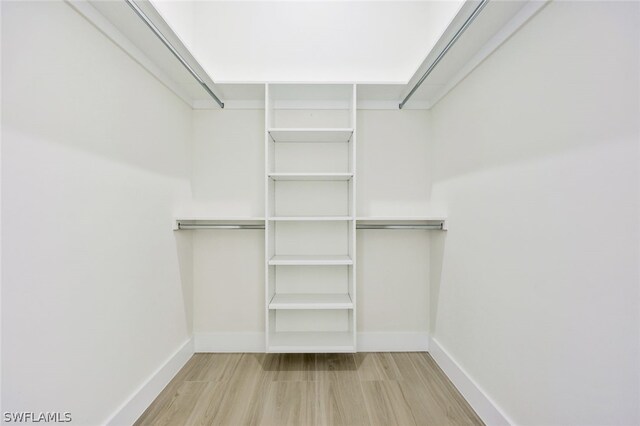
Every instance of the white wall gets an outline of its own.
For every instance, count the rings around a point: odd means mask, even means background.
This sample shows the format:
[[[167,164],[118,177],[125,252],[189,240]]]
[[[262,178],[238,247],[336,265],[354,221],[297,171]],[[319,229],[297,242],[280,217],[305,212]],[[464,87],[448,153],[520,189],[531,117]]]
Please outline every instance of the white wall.
[[[212,214],[217,217],[233,216],[252,217],[264,217],[264,110],[194,110],[193,114],[194,136],[192,179],[194,203],[194,213]]]
[[[357,191],[357,215],[370,217],[397,216],[419,216],[428,214],[430,210],[429,205],[432,174],[428,166],[432,153],[432,128],[430,112],[425,110],[359,110],[357,117],[358,134],[357,159],[358,186]]]
[[[432,109],[436,137],[433,200],[447,209],[450,231],[434,238],[432,246],[431,314],[434,337],[516,424],[543,425],[580,424],[639,424],[640,371],[638,291],[639,229],[638,122],[639,112],[639,4],[635,2],[552,2]]]
[[[357,216],[372,217],[422,216],[429,214],[429,198],[432,181],[428,165],[431,154],[432,128],[429,110],[359,110],[357,117]],[[429,232],[418,230],[401,231],[395,230],[361,230],[357,232],[358,298],[358,328],[360,332],[379,333],[426,333],[428,329],[429,293],[428,289],[429,269]]]
[[[429,289],[428,285],[429,273],[429,237],[427,231],[417,230],[358,230],[357,235],[357,292],[358,332],[367,333],[422,333],[425,337],[429,328]]]
[[[264,110],[202,110],[193,112],[194,138],[192,179],[194,200],[194,214],[212,217],[264,217]],[[192,231],[194,242],[194,332],[199,333],[260,333],[264,331],[264,231],[207,231]]]
[[[191,336],[191,249],[189,235],[171,232],[173,209],[191,198],[189,178],[191,110],[64,2],[2,2],[2,361],[3,411],[69,411],[76,424],[101,424]]]
[[[358,216],[416,216],[427,214],[428,194],[431,184],[427,163],[431,127],[428,111],[384,111],[364,110],[358,112],[358,155],[357,162],[358,184]],[[213,110],[194,112],[193,186],[195,214],[205,216],[229,216],[262,217],[264,213],[264,110]],[[264,235],[262,231],[192,231],[194,236],[194,329],[196,333],[246,333],[246,339],[255,339],[257,333],[264,333]],[[423,231],[363,231],[358,231],[358,331],[364,333],[426,333],[428,329],[428,265],[429,251],[428,234]]]

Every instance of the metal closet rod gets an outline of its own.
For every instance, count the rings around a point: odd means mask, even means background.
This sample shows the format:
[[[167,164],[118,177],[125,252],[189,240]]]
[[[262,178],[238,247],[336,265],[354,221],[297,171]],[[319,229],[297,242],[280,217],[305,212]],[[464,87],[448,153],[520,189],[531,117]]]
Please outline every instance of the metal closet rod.
[[[266,225],[237,224],[185,224],[178,222],[177,227],[179,230],[200,229],[234,229],[264,230]]]
[[[134,0],[124,0],[152,31],[156,36],[170,51],[197,81],[203,88],[215,101],[221,108],[224,108],[224,104],[214,93],[197,73],[186,61],[155,25],[143,11],[135,4]]]
[[[396,225],[380,225],[368,224],[356,225],[356,229],[376,229],[399,230],[413,229],[420,230],[443,230],[443,224],[441,223],[439,224],[408,224],[404,225],[400,224]]]
[[[399,105],[399,109],[402,109],[403,107],[434,69],[460,37],[472,23],[489,1],[490,0],[482,0],[467,19],[440,53],[408,94]]]
[[[180,230],[211,229],[256,230],[264,230],[266,225],[236,224],[184,224],[179,222],[176,227]],[[409,229],[422,230],[443,230],[443,223],[438,224],[408,224],[404,225],[400,224],[394,225],[382,225],[366,224],[356,225],[356,229],[375,229],[398,230],[405,230]]]

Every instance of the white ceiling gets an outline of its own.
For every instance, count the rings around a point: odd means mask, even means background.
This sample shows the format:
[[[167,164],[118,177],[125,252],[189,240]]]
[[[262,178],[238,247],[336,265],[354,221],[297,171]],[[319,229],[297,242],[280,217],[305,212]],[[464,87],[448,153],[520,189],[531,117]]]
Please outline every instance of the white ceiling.
[[[406,83],[413,75],[463,4],[462,0],[440,1],[305,1],[196,1],[154,0],[155,6],[214,80],[219,83],[286,81]]]

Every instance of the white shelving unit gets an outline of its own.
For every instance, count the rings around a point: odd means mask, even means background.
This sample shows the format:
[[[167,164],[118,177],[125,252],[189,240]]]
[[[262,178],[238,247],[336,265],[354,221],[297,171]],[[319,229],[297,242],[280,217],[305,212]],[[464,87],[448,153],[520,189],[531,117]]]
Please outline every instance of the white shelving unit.
[[[265,267],[266,281],[265,298],[266,344],[267,352],[356,352],[356,305],[355,248],[356,228],[355,207],[356,85],[342,84],[313,85],[309,84],[267,84],[265,91],[265,192],[266,196],[265,223]]]

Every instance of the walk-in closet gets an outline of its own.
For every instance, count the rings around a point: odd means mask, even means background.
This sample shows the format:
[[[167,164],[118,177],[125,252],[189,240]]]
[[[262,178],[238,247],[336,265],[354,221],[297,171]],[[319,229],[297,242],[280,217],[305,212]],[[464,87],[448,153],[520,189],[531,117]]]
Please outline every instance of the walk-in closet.
[[[0,160],[1,318],[0,399],[3,424],[69,423],[76,425],[402,425],[638,425],[640,416],[640,1],[520,0],[374,1],[280,0],[0,0],[1,132]]]

